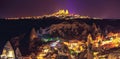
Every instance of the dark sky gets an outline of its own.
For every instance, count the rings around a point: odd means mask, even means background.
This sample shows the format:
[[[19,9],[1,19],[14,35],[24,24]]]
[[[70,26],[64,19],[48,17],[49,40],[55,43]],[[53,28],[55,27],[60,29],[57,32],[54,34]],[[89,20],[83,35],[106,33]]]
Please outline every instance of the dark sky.
[[[120,0],[0,0],[0,18],[9,17],[14,17],[29,16],[38,16],[48,14],[52,14],[54,12],[58,11],[60,9],[67,9],[71,12],[70,13],[76,14],[85,15],[92,17],[108,18],[120,18]]]

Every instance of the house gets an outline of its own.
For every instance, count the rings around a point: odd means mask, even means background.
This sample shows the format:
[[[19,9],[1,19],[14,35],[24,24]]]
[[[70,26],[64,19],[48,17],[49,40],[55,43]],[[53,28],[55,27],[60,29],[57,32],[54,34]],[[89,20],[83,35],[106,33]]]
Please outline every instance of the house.
[[[0,54],[0,59],[22,59],[22,55],[19,49],[19,48],[14,49],[11,43],[9,42],[11,41],[7,41],[2,50],[2,54]]]
[[[2,54],[0,55],[1,59],[15,59],[15,53],[13,48],[10,42],[11,41],[7,41],[7,42],[3,48]]]

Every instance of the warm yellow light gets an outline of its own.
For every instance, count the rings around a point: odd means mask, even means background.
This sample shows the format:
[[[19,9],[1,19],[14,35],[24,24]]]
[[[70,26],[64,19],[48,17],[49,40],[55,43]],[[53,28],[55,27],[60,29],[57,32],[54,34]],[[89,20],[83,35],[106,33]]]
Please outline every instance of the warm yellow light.
[[[87,41],[87,46],[89,46],[89,44],[93,44],[93,40],[91,34],[89,34],[87,38],[88,38]]]
[[[44,56],[47,54],[41,53],[37,56],[37,59],[44,59]]]
[[[67,14],[65,15],[69,14],[69,12],[67,9],[65,13]]]
[[[45,53],[49,52],[49,49],[45,49],[44,51]]]
[[[93,55],[95,56],[100,53],[98,52],[94,52]]]
[[[100,45],[101,46],[105,48],[110,48],[108,49],[118,47],[120,46],[120,38],[119,33],[113,33],[111,32],[106,36],[109,37],[109,40],[102,41]]]
[[[7,57],[11,57],[14,58],[15,56],[14,57],[14,52],[12,51],[8,51]]]
[[[69,13],[69,11],[67,10],[59,10],[59,11],[53,14],[54,15],[68,15]]]
[[[3,49],[2,55],[3,54],[4,56],[7,52],[6,49]]]

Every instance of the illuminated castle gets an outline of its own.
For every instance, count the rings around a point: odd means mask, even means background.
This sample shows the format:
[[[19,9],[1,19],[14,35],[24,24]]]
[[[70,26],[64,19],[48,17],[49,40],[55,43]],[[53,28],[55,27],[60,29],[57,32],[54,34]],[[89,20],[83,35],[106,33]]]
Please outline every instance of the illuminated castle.
[[[69,11],[67,10],[60,10],[57,12],[52,14],[55,15],[69,15]]]
[[[77,19],[78,18],[82,19],[91,18],[88,16],[83,16],[76,14],[71,14],[70,15],[69,10],[67,10],[61,9],[63,10],[59,10],[59,11],[52,14],[53,15],[48,15],[45,17],[49,17],[54,16],[59,18],[68,19]]]

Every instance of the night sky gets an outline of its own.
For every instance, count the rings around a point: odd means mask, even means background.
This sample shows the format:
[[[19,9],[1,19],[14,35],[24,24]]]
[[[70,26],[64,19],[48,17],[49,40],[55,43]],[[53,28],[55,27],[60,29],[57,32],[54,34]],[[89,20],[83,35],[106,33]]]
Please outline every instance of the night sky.
[[[11,17],[15,17],[30,16],[39,16],[47,14],[53,14],[51,13],[56,12],[60,9],[67,9],[71,12],[69,13],[76,14],[84,15],[92,17],[107,18],[120,18],[120,0],[0,0],[0,18]]]

